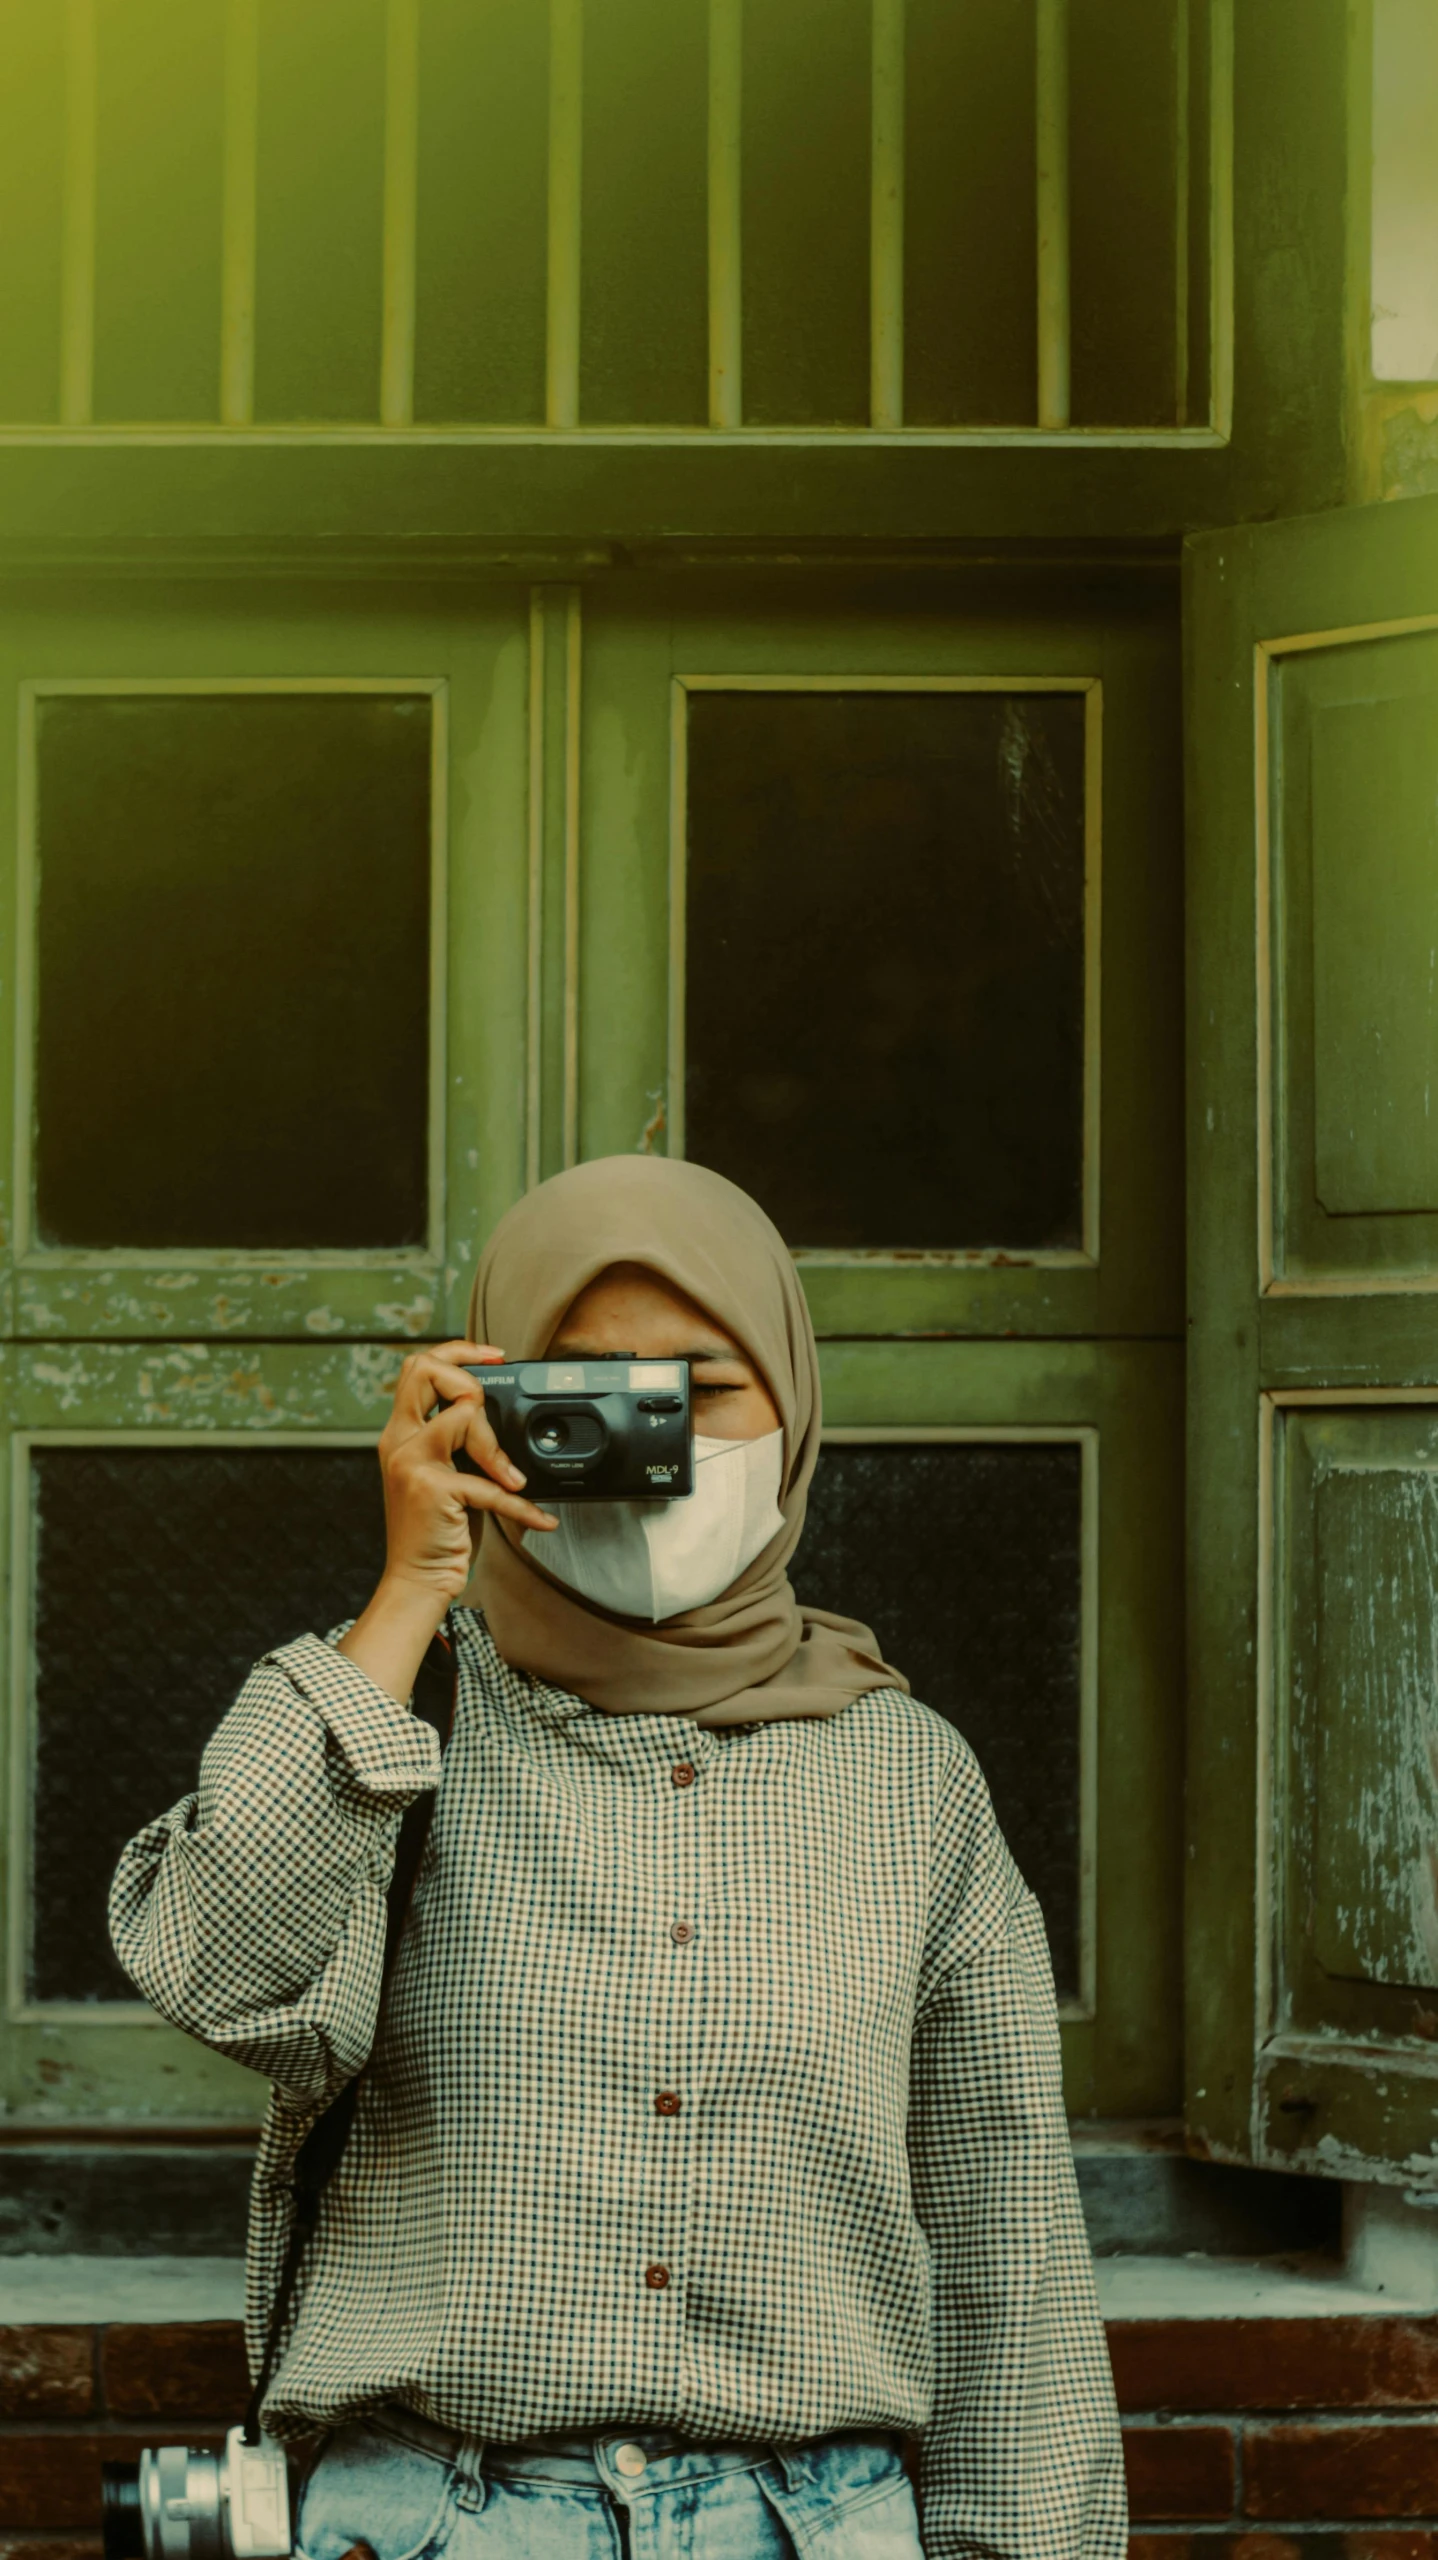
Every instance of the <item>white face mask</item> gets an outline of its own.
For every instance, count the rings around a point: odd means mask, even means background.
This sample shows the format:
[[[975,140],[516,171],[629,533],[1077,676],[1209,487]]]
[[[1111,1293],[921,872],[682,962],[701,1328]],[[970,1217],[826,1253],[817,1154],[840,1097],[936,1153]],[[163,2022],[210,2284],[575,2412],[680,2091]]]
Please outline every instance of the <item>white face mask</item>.
[[[749,1441],[694,1436],[695,1490],[690,1496],[663,1502],[596,1502],[552,1505],[561,1525],[554,1531],[525,1531],[522,1545],[557,1579],[606,1611],[656,1622],[705,1605],[726,1591],[784,1525],[780,1504],[784,1434],[778,1430]]]

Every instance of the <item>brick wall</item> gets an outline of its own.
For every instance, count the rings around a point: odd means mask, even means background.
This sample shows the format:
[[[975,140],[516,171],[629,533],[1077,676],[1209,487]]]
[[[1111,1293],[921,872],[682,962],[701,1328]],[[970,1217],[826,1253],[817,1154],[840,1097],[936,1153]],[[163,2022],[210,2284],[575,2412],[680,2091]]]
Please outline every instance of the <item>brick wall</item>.
[[[1130,2560],[1438,2560],[1438,2319],[1352,2318],[1113,2322],[1108,2332],[1125,2433],[1134,2527]],[[241,2412],[247,2388],[238,2326],[211,2324],[0,2327],[0,2560],[90,2560],[98,2550],[99,2465],[165,2439],[214,2444]]]
[[[135,2458],[145,2443],[174,2440],[216,2445],[240,2415],[249,2389],[238,2323],[178,2325],[115,2324],[106,2326],[0,2327],[0,2555],[19,2560],[89,2560],[99,2550],[100,2468],[105,2461]]]
[[[1109,2340],[1124,2427],[1133,2529],[1130,2560],[1438,2560],[1438,2319],[1350,2317],[1111,2322]]]

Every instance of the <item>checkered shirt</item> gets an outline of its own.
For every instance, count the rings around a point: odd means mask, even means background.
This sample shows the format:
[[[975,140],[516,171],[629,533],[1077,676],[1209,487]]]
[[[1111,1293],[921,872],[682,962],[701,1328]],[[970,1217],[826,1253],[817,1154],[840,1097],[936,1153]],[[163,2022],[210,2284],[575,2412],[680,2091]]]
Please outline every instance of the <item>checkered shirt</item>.
[[[469,2435],[501,2442],[538,2431],[667,2425],[696,2439],[796,2441],[857,2425],[920,2433],[921,2526],[928,2560],[1124,2560],[1126,2503],[1112,2385],[1062,2103],[1055,1999],[1042,1921],[1002,1839],[975,1756],[945,1719],[894,1690],[865,1693],[835,1716],[714,1729],[677,1715],[603,1713],[504,1664],[477,1613],[455,1611],[458,1700],[430,1837],[376,2037],[386,1892],[401,1809],[438,1777],[437,1737],[328,1642],[307,1635],[261,1660],[205,1750],[198,1789],[128,1845],[111,1891],[111,1928],[122,1964],[157,2011],[273,2083],[251,2201],[247,2338],[257,2362],[288,2227],[291,2158],[314,2115],[374,2051],[346,2153],[326,2196],[265,2421],[293,2438],[388,2397]]]

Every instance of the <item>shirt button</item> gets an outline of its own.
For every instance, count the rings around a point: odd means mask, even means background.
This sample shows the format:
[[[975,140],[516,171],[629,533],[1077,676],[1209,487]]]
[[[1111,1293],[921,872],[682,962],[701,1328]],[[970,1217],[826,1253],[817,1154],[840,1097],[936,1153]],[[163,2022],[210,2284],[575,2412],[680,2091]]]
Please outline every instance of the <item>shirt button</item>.
[[[680,2099],[677,2092],[670,2090],[660,2090],[655,2097],[655,2111],[662,2116],[676,2115],[680,2110]]]
[[[664,2264],[655,2262],[648,2265],[645,2270],[645,2283],[648,2288],[654,2290],[664,2289],[670,2282],[670,2271]]]
[[[678,1788],[686,1788],[694,1783],[696,1773],[692,1763],[682,1762],[673,1766],[671,1772],[672,1782]]]
[[[639,2477],[647,2467],[647,2458],[642,2448],[634,2443],[624,2443],[616,2448],[613,2457],[615,2467],[622,2475],[633,2478]]]
[[[695,1933],[694,1925],[685,1920],[677,1919],[670,1924],[670,1934],[673,1941],[678,1944],[686,1944],[692,1939]]]

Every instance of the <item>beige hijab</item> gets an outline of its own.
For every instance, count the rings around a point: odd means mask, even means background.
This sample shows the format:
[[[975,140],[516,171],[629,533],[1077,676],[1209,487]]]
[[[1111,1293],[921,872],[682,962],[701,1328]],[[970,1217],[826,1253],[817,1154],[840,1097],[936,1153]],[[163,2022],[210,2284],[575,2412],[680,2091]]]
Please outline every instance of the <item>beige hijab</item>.
[[[706,1606],[653,1625],[603,1611],[543,1574],[499,1515],[486,1515],[467,1597],[481,1606],[505,1660],[612,1713],[681,1713],[707,1727],[836,1713],[865,1690],[908,1685],[882,1658],[867,1626],[798,1604],[785,1569],[799,1542],[820,1441],[820,1378],[811,1322],[791,1257],[774,1227],[744,1191],[692,1162],[622,1155],[583,1164],[536,1187],[501,1220],[484,1251],[470,1303],[469,1338],[499,1346],[510,1359],[542,1357],[562,1315],[585,1286],[612,1263],[633,1262],[651,1269],[709,1311],[757,1362],[780,1413],[785,1440],[781,1530],[728,1591]]]

